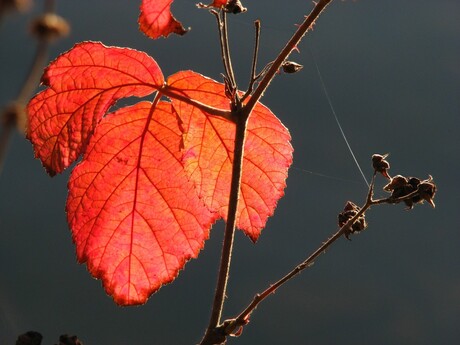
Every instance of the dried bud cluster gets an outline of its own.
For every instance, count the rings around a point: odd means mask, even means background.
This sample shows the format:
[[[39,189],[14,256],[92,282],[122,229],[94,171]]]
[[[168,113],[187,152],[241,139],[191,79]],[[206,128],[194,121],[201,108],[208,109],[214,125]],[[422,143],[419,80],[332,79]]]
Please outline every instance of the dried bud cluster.
[[[340,228],[344,225],[358,213],[360,209],[357,205],[350,201],[348,201],[345,206],[342,212],[338,216],[338,224]],[[347,239],[349,239],[350,234],[357,233],[367,228],[367,223],[365,219],[365,215],[363,213],[352,225],[344,234]]]
[[[32,34],[41,40],[50,41],[67,35],[70,31],[70,27],[67,21],[63,18],[53,13],[46,13],[33,21],[31,25],[31,29]]]
[[[25,110],[25,105],[17,102],[12,102],[5,108],[0,112],[0,126],[7,127],[16,127],[21,133],[25,133],[26,129],[26,122],[27,122]]]
[[[415,177],[406,177],[399,175],[394,176],[389,183],[383,189],[392,193],[391,196],[394,199],[399,199],[410,194],[415,193],[412,197],[403,200],[408,207],[408,209],[412,209],[415,205],[413,204],[422,203],[426,200],[432,207],[436,207],[433,200],[436,192],[436,187],[431,176],[426,180],[421,181],[421,180]]]
[[[28,331],[17,338],[15,345],[41,345],[41,344],[43,337],[40,333],[33,331]]]
[[[372,157],[372,164],[375,171],[380,173],[385,177],[388,179],[392,179],[391,178],[388,173],[387,170],[391,168],[389,162],[385,160],[388,155],[389,154],[382,155],[378,154],[374,154]]]
[[[291,61],[286,61],[282,64],[282,68],[285,73],[289,73],[290,74],[295,73],[299,71],[303,68],[303,65],[301,65],[295,62]]]
[[[434,208],[435,204],[433,200],[436,193],[436,186],[431,176],[425,180],[414,177],[405,177],[401,175],[397,175],[391,178],[387,171],[391,167],[387,160],[388,154],[383,155],[377,154],[372,155],[372,163],[374,170],[374,177],[370,187],[367,201],[363,208],[363,212],[344,233],[347,240],[351,234],[358,233],[366,228],[367,224],[364,212],[372,205],[385,203],[396,204],[402,201],[407,205],[408,209],[412,209],[414,205],[426,201]],[[377,200],[372,199],[374,187],[375,173],[378,172],[391,181],[383,187],[384,190],[391,193],[391,197]],[[361,208],[356,205],[352,202],[348,201],[343,210],[338,216],[338,223],[340,228],[357,215]]]

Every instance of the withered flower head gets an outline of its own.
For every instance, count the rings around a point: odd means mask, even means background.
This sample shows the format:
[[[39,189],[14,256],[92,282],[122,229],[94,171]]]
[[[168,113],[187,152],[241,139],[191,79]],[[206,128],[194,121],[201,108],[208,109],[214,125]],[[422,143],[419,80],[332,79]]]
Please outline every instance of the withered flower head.
[[[412,209],[415,204],[426,201],[435,208],[433,200],[436,190],[436,185],[431,181],[433,180],[431,176],[426,180],[422,181],[418,178],[414,177],[406,177],[399,175],[395,175],[392,179],[383,189],[392,193],[391,198],[395,199],[394,203],[398,203],[402,200],[408,207],[408,209]],[[410,195],[410,197],[404,198],[404,197]]]
[[[39,17],[32,22],[30,29],[33,35],[42,40],[51,41],[62,37],[67,35],[70,31],[70,27],[67,21],[62,17],[53,13],[46,13]]]
[[[388,157],[389,154],[379,155],[381,154],[374,154],[372,157],[372,161],[373,169],[377,172],[381,173],[382,175],[388,179],[392,179],[391,178],[386,170],[390,169],[390,165],[388,161],[384,160]]]
[[[407,184],[408,182],[407,178],[401,175],[395,175],[388,184],[383,187],[384,190],[388,191],[392,191],[403,186]]]
[[[422,200],[421,202],[423,202],[423,200],[427,201],[434,208],[435,206],[435,202],[434,204],[433,199],[436,193],[436,188],[437,190],[435,183],[432,182],[432,176],[429,176],[429,179],[426,180],[421,182],[418,187],[419,193]]]
[[[357,205],[348,200],[342,212],[338,216],[338,222],[339,228],[343,226],[358,213],[360,209]],[[356,219],[352,226],[344,232],[345,237],[350,240],[350,234],[357,233],[363,230],[368,226],[363,213],[358,219]]]

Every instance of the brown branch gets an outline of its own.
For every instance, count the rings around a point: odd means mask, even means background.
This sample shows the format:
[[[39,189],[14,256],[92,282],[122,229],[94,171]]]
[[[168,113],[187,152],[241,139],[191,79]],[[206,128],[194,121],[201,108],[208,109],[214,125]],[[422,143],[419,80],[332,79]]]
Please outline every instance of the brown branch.
[[[234,152],[232,171],[232,175],[229,205],[220,265],[218,277],[211,315],[210,321],[204,337],[200,343],[202,345],[221,344],[225,342],[226,336],[220,332],[218,326],[220,322],[222,312],[225,298],[233,244],[234,236],[236,225],[236,216],[240,191],[245,139],[248,116],[246,116],[239,108],[235,115],[237,119],[236,128]]]

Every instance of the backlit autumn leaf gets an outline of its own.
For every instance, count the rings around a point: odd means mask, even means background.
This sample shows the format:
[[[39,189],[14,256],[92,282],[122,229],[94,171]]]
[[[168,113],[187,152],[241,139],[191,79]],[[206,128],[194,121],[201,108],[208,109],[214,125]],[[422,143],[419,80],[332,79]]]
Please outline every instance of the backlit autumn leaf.
[[[61,172],[78,158],[85,146],[89,137],[100,120],[113,104],[119,99],[124,97],[135,96],[141,97],[150,94],[163,84],[164,80],[161,70],[155,61],[145,53],[126,48],[108,47],[96,42],[84,42],[76,45],[69,51],[61,55],[46,68],[42,81],[48,88],[36,95],[30,102],[27,109],[29,116],[28,137],[33,143],[36,157],[40,158],[44,166],[50,175]]]
[[[79,262],[86,262],[91,275],[101,279],[107,292],[120,305],[141,304],[164,284],[171,282],[189,259],[196,257],[203,246],[213,222],[220,217],[227,217],[236,124],[224,118],[203,112],[203,105],[229,113],[230,107],[222,84],[190,71],[176,73],[165,83],[161,70],[154,60],[144,53],[126,48],[109,47],[93,42],[83,42],[59,57],[46,69],[42,79],[47,88],[35,96],[28,105],[29,137],[36,153],[50,174],[61,172],[84,153],[84,157],[71,174],[67,204],[68,223],[71,228]],[[288,131],[268,108],[258,103],[253,110],[248,122],[237,224],[252,240],[256,241],[269,216],[273,214],[277,202],[284,192],[287,171],[292,161],[292,149]],[[147,95],[159,91],[154,103],[143,102],[108,113],[111,106],[122,97]],[[172,102],[159,101],[161,93],[171,98]]]
[[[287,171],[292,161],[293,148],[290,143],[290,133],[269,109],[258,102],[249,119],[243,164],[240,201],[237,213],[237,226],[245,232],[252,240],[256,241],[269,216],[273,214],[278,200],[283,196],[286,183]],[[212,116],[189,104],[173,99],[172,104],[180,117],[184,131],[184,162],[186,171],[195,184],[199,194],[210,209],[219,213],[226,220],[228,208],[235,130],[235,124],[221,117]],[[191,71],[184,71],[170,76],[167,81],[168,86],[189,97],[211,106],[222,109],[229,109],[229,101],[225,94],[224,85]]]
[[[151,38],[156,39],[162,36],[165,37],[172,33],[182,35],[186,33],[187,31],[180,22],[175,19],[170,10],[171,5],[174,0],[143,0],[140,8],[141,12],[138,20],[140,29],[144,33]]]
[[[153,109],[151,102],[143,102],[121,109],[103,119],[97,127],[82,161],[72,172],[69,183],[69,194],[67,204],[68,221],[72,231],[79,262],[86,262],[92,275],[101,279],[106,290],[120,306],[144,303],[150,295],[164,284],[171,282],[189,259],[197,256],[209,234],[209,228],[218,215],[210,213],[197,196],[192,183],[188,179],[182,167],[180,149],[181,131],[169,103],[161,102]]]

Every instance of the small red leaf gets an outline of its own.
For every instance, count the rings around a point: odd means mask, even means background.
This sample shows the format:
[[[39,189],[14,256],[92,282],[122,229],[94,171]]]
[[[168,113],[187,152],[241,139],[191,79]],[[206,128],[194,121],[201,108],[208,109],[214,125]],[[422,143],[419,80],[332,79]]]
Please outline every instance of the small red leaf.
[[[237,213],[237,226],[245,232],[252,240],[256,241],[269,216],[273,214],[277,201],[283,196],[288,169],[292,161],[292,149],[289,132],[270,110],[259,102],[249,118],[245,148],[239,207]],[[194,181],[199,194],[210,209],[218,212],[225,220],[227,215],[231,176],[235,130],[235,124],[220,117],[209,115],[186,103],[173,99],[173,105],[183,122],[184,134],[184,160],[185,168],[190,177]],[[188,71],[177,73],[167,79],[168,85],[189,97],[216,108],[229,110],[229,101],[225,94],[224,85],[194,72]]]
[[[180,22],[175,19],[171,13],[170,9],[171,5],[174,0],[143,0],[140,8],[141,10],[140,15],[138,20],[141,31],[151,38],[156,39],[162,36],[167,37],[170,33],[175,33],[179,35],[184,35],[187,31]]]
[[[209,228],[218,215],[210,213],[196,194],[193,183],[188,180],[183,170],[180,151],[181,131],[170,103],[161,102],[153,109],[151,102],[143,102],[124,108],[110,114],[101,121],[92,136],[82,162],[74,169],[70,178],[67,205],[68,221],[72,231],[79,262],[86,262],[93,277],[101,278],[106,290],[119,305],[141,304],[164,284],[171,282],[189,259],[197,256],[209,234]]]
[[[156,62],[145,53],[126,48],[108,47],[96,42],[85,42],[76,45],[70,50],[60,56],[47,67],[42,78],[42,82],[49,87],[35,96],[30,102],[27,109],[29,122],[28,131],[28,137],[33,143],[36,157],[40,158],[47,171],[52,175],[61,172],[79,157],[96,125],[112,105],[120,98],[132,96],[142,97],[152,93],[164,84],[163,74]]]
[[[215,0],[210,4],[206,6],[211,7],[220,8],[225,6],[229,0]]]

